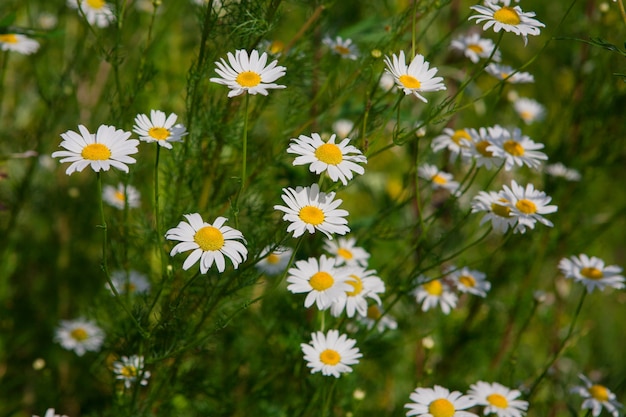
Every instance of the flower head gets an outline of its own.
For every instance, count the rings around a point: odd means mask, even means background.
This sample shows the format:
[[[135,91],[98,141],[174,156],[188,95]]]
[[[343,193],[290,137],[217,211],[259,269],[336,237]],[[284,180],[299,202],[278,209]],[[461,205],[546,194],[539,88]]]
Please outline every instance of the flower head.
[[[556,163],[547,165],[544,167],[545,173],[551,176],[563,178],[569,181],[580,181],[581,177],[580,172],[574,169],[566,167],[563,163],[558,162]]]
[[[181,221],[177,227],[168,230],[165,237],[169,240],[180,241],[170,252],[171,256],[191,250],[192,252],[183,263],[183,269],[187,270],[200,260],[200,272],[205,275],[214,262],[220,274],[225,270],[225,256],[230,259],[235,269],[247,259],[247,248],[239,240],[246,242],[241,232],[223,224],[228,220],[223,217],[217,217],[213,224],[204,222],[199,213],[184,215],[188,222]]]
[[[447,148],[450,153],[450,159],[454,160],[459,154],[466,158],[470,157],[468,153],[470,145],[472,142],[472,137],[479,134],[473,129],[462,129],[454,130],[450,128],[444,128],[443,133],[432,140],[431,147],[435,153]]]
[[[344,58],[352,60],[356,60],[359,53],[357,47],[353,44],[351,39],[347,39],[343,40],[341,36],[337,36],[334,40],[329,37],[325,37],[322,42],[330,48],[332,52]]]
[[[367,316],[368,303],[367,298],[371,299],[380,305],[381,301],[378,295],[385,292],[385,283],[377,276],[375,271],[356,266],[357,267],[343,267],[348,271],[349,277],[345,282],[351,286],[350,290],[345,292],[345,296],[337,299],[331,304],[331,314],[338,318],[344,310],[348,317],[353,317],[357,313],[361,316]]]
[[[451,392],[447,389],[437,385],[432,388],[416,388],[409,398],[413,401],[404,405],[409,409],[406,414],[407,416],[430,417],[478,417],[476,414],[464,411],[462,411],[475,405],[475,401],[469,396],[463,395],[458,391]]]
[[[140,140],[147,142],[156,142],[160,145],[168,149],[172,149],[171,142],[182,142],[182,136],[187,135],[186,128],[181,124],[175,124],[178,116],[173,113],[166,117],[164,112],[157,110],[151,110],[149,119],[146,114],[140,114],[136,116],[133,131],[140,136]]]
[[[150,284],[146,276],[134,270],[126,271],[119,270],[111,273],[111,280],[114,287],[118,294],[122,294],[126,293],[133,294],[142,294],[148,292],[150,289]],[[109,284],[105,286],[114,294]]]
[[[273,249],[270,245],[261,251],[261,258],[256,265],[257,269],[268,275],[276,275],[282,273],[287,266],[294,250],[286,247],[277,247]]]
[[[527,83],[534,83],[534,76],[527,72],[517,72],[511,66],[492,63],[488,65],[485,69],[486,72],[498,79],[506,81],[508,83],[514,84]]]
[[[540,34],[540,28],[545,26],[541,21],[535,20],[535,12],[523,12],[520,6],[499,5],[487,1],[484,6],[478,5],[469,7],[480,14],[470,16],[469,19],[476,19],[476,23],[486,22],[483,26],[483,31],[491,27],[496,32],[503,30],[507,32],[511,32],[523,37],[525,46],[527,43],[527,36],[531,35],[535,36]]]
[[[259,56],[258,50],[252,50],[249,57],[246,50],[236,50],[234,56],[230,51],[227,55],[228,59],[228,64],[222,57],[219,62],[215,62],[217,67],[215,71],[221,78],[210,78],[210,81],[227,86],[232,90],[228,93],[228,97],[232,97],[240,95],[246,92],[254,95],[258,93],[264,95],[268,95],[268,89],[280,89],[286,87],[272,82],[285,75],[286,67],[278,66],[276,60],[266,66],[268,56],[265,52]]]
[[[583,410],[587,409],[592,410],[592,415],[596,417],[600,415],[603,407],[614,417],[618,417],[620,414],[620,408],[622,408],[622,404],[617,401],[615,394],[606,387],[599,384],[595,384],[581,373],[579,377],[583,382],[585,386],[576,386],[571,389],[571,392],[580,395],[585,399],[582,405]]]
[[[486,280],[486,275],[479,271],[470,269],[466,267],[450,272],[449,276],[452,280],[458,291],[462,293],[470,293],[481,297],[485,297],[487,292],[490,290],[491,286],[490,282]]]
[[[519,116],[526,124],[530,124],[536,121],[542,120],[545,116],[545,107],[538,102],[536,100],[524,97],[520,97],[514,101],[513,107],[515,111]]]
[[[439,305],[443,313],[447,315],[455,307],[458,300],[457,296],[444,281],[436,279],[430,280],[424,276],[420,276],[417,281],[421,283],[413,293],[417,302],[422,304],[422,311],[427,311]]]
[[[39,43],[35,40],[21,34],[9,33],[0,34],[0,50],[5,51],[12,51],[17,52],[21,54],[28,55],[35,53],[39,48]]]
[[[84,125],[78,125],[79,133],[70,130],[60,135],[64,139],[60,145],[67,150],[52,153],[52,158],[61,157],[60,163],[72,162],[66,171],[67,176],[76,171],[80,172],[89,165],[95,172],[108,171],[112,166],[125,172],[129,171],[127,164],[131,164],[137,161],[129,155],[139,152],[137,148],[139,140],[129,139],[131,132],[126,132],[113,126],[101,125],[95,134],[91,134]]]
[[[451,49],[460,51],[469,59],[474,63],[479,62],[480,58],[488,59],[492,55],[492,60],[498,62],[501,60],[501,53],[497,50],[494,52],[495,45],[492,40],[479,37],[481,36],[477,33],[466,35],[462,35],[453,40],[450,45]]]
[[[468,395],[475,401],[477,405],[485,406],[484,414],[497,414],[498,417],[522,417],[525,413],[528,407],[528,402],[516,399],[522,394],[517,390],[512,390],[498,383],[490,383],[479,381],[471,386]]]
[[[567,278],[572,278],[576,282],[583,283],[586,287],[588,292],[593,292],[597,287],[601,292],[607,287],[618,289],[626,288],[624,284],[625,279],[621,274],[623,269],[616,265],[606,266],[603,260],[594,256],[590,257],[584,253],[579,255],[561,259],[558,266],[562,274]]]
[[[122,356],[120,361],[115,361],[113,364],[113,371],[116,375],[116,379],[123,381],[125,388],[129,389],[134,383],[139,382],[140,385],[145,386],[148,384],[148,380],[151,375],[149,371],[144,370],[144,357],[142,356],[134,355],[129,357],[126,356]]]
[[[62,320],[55,332],[55,341],[61,344],[64,349],[74,351],[78,356],[82,356],[88,351],[96,352],[100,349],[104,341],[104,332],[94,322],[81,318],[73,320]]]
[[[501,128],[497,126],[489,129],[491,136],[492,145],[487,148],[496,157],[505,160],[505,170],[509,171],[516,166],[521,166],[525,165],[536,169],[540,167],[541,162],[548,159],[547,155],[539,150],[544,148],[543,144],[535,142],[527,136],[523,135],[520,129],[516,128],[511,131]]]
[[[129,208],[135,208],[140,206],[140,193],[136,188],[130,185],[124,185],[123,183],[119,183],[116,187],[109,185],[105,185],[103,188],[103,193],[102,197],[104,202],[120,210],[124,210],[126,203]]]
[[[442,77],[434,77],[438,69],[434,67],[429,69],[430,65],[421,54],[417,54],[407,67],[404,51],[400,51],[399,56],[393,54],[391,59],[385,56],[385,62],[387,67],[385,71],[393,76],[395,81],[399,88],[403,89],[405,95],[413,94],[421,100],[427,103],[427,99],[419,93],[446,90]]]
[[[471,201],[472,213],[481,212],[486,212],[480,223],[481,225],[491,220],[491,225],[493,229],[501,233],[505,233],[509,228],[513,228],[517,221],[515,217],[511,215],[511,211],[508,201],[498,193],[493,191],[488,192],[480,191],[478,195]]]
[[[418,175],[422,178],[430,182],[433,189],[445,189],[456,195],[460,184],[456,181],[453,180],[452,174],[442,171],[441,171],[433,165],[429,164],[424,164],[418,167]]]
[[[524,233],[527,227],[533,229],[537,221],[552,228],[553,224],[542,215],[556,212],[559,208],[555,205],[549,205],[551,198],[542,191],[536,190],[532,184],[527,184],[526,187],[519,185],[513,180],[510,187],[504,185],[501,195],[504,199],[508,201],[508,207],[511,209],[510,214],[517,219],[516,232]]]
[[[369,259],[370,255],[365,249],[354,245],[356,244],[356,238],[345,238],[341,237],[336,240],[327,240],[324,244],[324,250],[330,254],[336,257],[337,261],[336,260],[337,265],[357,266],[366,267]]]
[[[79,10],[79,14],[84,14],[87,20],[90,25],[95,25],[101,28],[107,27],[111,23],[115,21],[115,16],[112,11],[111,6],[103,0],[67,0],[67,5],[71,8]]]
[[[355,346],[356,341],[348,338],[345,334],[340,335],[337,330],[330,330],[325,334],[319,331],[311,334],[312,341],[308,344],[301,344],[301,348],[304,354],[304,358],[307,362],[307,367],[311,368],[311,373],[321,372],[326,376],[332,376],[339,378],[342,373],[348,373],[352,371],[351,365],[358,364],[362,355]]]
[[[502,159],[494,155],[494,154],[490,147],[499,144],[493,137],[499,133],[497,133],[498,129],[503,129],[496,125],[495,127],[485,128],[482,127],[477,130],[472,129],[468,131],[471,140],[467,143],[468,145],[466,153],[462,153],[462,156],[466,159],[472,159],[475,161],[477,168],[483,166],[488,169],[501,166],[503,161]]]

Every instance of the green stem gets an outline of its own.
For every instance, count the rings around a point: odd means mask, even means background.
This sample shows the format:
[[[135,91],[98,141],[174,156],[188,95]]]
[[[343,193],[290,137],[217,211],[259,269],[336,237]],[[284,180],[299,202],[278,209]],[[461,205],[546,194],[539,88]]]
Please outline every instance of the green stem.
[[[241,181],[240,192],[243,192],[246,180],[247,158],[247,137],[248,129],[249,107],[249,94],[245,94],[245,115],[244,117],[242,153],[243,153],[242,160],[242,168]]]
[[[156,153],[154,171],[154,210],[155,224],[155,228],[157,239],[157,244],[159,243],[161,234],[160,235],[159,209],[159,168],[160,150],[161,146],[157,144],[156,147]],[[159,254],[161,252],[159,249]]]

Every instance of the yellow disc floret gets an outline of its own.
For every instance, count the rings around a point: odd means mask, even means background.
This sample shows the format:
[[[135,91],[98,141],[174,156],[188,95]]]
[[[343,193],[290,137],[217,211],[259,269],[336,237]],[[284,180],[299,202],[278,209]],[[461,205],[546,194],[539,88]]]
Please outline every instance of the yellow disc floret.
[[[506,398],[499,394],[495,393],[490,395],[486,398],[490,405],[500,408],[505,409],[508,407],[508,402]]]
[[[520,24],[521,20],[520,16],[514,8],[505,6],[493,13],[493,18],[497,21],[504,24],[516,26],[516,25]]]
[[[299,212],[299,218],[304,222],[316,226],[324,222],[325,216],[323,212],[320,208],[312,206],[306,206],[301,208]]]
[[[340,354],[336,351],[331,349],[325,349],[320,355],[320,361],[326,365],[330,365],[333,366],[340,362],[341,358]]]
[[[448,400],[444,398],[440,398],[431,402],[428,407],[428,412],[434,417],[452,417],[455,413],[455,409],[453,404]]]
[[[85,146],[81,152],[81,156],[85,159],[90,160],[107,160],[111,157],[111,153],[110,149],[106,146],[102,144],[98,143],[93,143]]]
[[[592,267],[585,267],[581,269],[580,273],[586,278],[594,280],[602,279],[603,275],[602,271],[596,268]]]
[[[411,89],[418,89],[422,86],[421,85],[420,81],[410,75],[401,75],[399,78],[400,83],[405,87]]]
[[[251,71],[243,71],[236,77],[236,81],[240,86],[248,88],[258,86],[261,82],[261,78],[259,74],[255,72]]]
[[[75,328],[70,332],[70,336],[75,340],[79,341],[83,341],[89,338],[89,335],[85,329],[81,328]]]
[[[536,213],[537,209],[535,203],[530,200],[526,199],[520,199],[515,205],[516,208],[520,211],[525,214],[532,214]]]
[[[315,155],[320,161],[330,165],[337,165],[342,162],[343,158],[342,152],[338,146],[330,143],[326,143],[318,147],[315,152]]]
[[[438,280],[434,280],[424,284],[423,285],[424,290],[430,294],[430,295],[439,296],[443,293],[443,287],[440,281]]]
[[[170,135],[170,131],[168,129],[161,127],[153,127],[149,129],[148,134],[151,137],[157,140],[163,140],[167,139]]]
[[[321,271],[316,273],[310,278],[309,283],[314,290],[319,291],[323,291],[333,286],[334,282],[334,278],[330,274],[326,272]]]
[[[221,249],[224,245],[224,237],[221,231],[215,227],[209,226],[205,226],[197,231],[194,236],[194,240],[203,251],[213,251]]]

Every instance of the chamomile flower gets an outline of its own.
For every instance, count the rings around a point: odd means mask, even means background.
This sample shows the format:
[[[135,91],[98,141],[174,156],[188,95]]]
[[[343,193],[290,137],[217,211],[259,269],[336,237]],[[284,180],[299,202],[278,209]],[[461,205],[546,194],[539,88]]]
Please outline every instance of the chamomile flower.
[[[334,133],[327,142],[324,142],[318,133],[312,133],[311,137],[301,135],[297,138],[291,138],[292,142],[287,150],[288,153],[300,155],[293,160],[293,166],[309,164],[309,171],[319,174],[326,171],[333,182],[340,180],[345,186],[353,177],[353,172],[362,175],[365,169],[357,163],[367,163],[367,159],[356,146],[348,145],[351,139],[347,138],[343,139],[339,144],[335,143],[336,136]]]
[[[480,225],[490,221],[493,229],[500,233],[505,233],[509,228],[513,228],[517,224],[517,219],[513,216],[511,214],[510,202],[498,193],[493,191],[487,192],[481,191],[471,202],[472,213],[485,212],[486,213],[481,220]]]
[[[236,50],[234,56],[230,51],[227,55],[228,59],[228,64],[222,57],[219,62],[215,62],[217,67],[214,71],[222,78],[210,78],[210,81],[227,86],[232,90],[228,93],[228,97],[232,97],[240,95],[246,92],[253,95],[257,94],[268,95],[268,89],[281,89],[286,87],[272,82],[285,75],[286,68],[282,66],[277,66],[276,59],[266,66],[268,56],[265,52],[259,56],[259,52],[253,49],[249,56],[246,50]]]
[[[131,388],[133,384],[138,382],[140,385],[145,386],[148,384],[148,380],[151,374],[144,369],[144,357],[142,356],[135,355],[128,357],[122,355],[121,360],[113,362],[113,371],[116,375],[116,379],[123,381],[125,388],[127,389]]]
[[[523,135],[519,128],[512,129],[512,131],[501,129],[502,133],[497,136],[493,135],[495,143],[487,148],[496,157],[504,159],[505,163],[505,170],[509,171],[516,166],[526,166],[537,169],[541,166],[541,162],[548,159],[547,155],[539,150],[544,148],[543,144],[534,142],[527,136]]]
[[[481,127],[477,130],[472,130],[470,134],[472,140],[469,143],[466,154],[468,159],[473,159],[475,162],[477,167],[481,167],[483,166],[488,169],[502,166],[503,160],[495,155],[489,148],[497,144],[492,135],[494,129]]]
[[[430,417],[479,417],[475,414],[470,412],[462,411],[475,405],[475,401],[470,396],[464,395],[458,391],[450,391],[443,387],[436,385],[432,388],[425,388],[417,387],[410,396],[412,403],[406,403],[404,407],[409,409],[406,414],[407,416]]]
[[[404,51],[400,51],[399,56],[393,54],[391,59],[385,56],[385,62],[387,67],[385,71],[393,76],[396,83],[404,92],[406,96],[412,94],[424,102],[428,100],[419,93],[446,90],[442,77],[434,77],[438,69],[434,67],[429,69],[430,65],[421,54],[417,54],[407,67]]]
[[[452,174],[439,170],[436,166],[429,164],[422,164],[418,169],[418,175],[422,178],[430,182],[432,187],[434,190],[441,189],[445,189],[456,195],[457,191],[459,187],[459,183],[453,180]]]
[[[103,193],[102,198],[105,203],[122,211],[127,203],[129,208],[135,208],[140,206],[140,193],[136,188],[130,185],[125,186],[123,183],[119,183],[116,187],[109,185],[105,185],[103,188]]]
[[[103,28],[108,26],[115,21],[115,17],[113,13],[110,5],[103,0],[67,0],[67,5],[71,8],[79,10],[80,15],[84,14],[89,24],[98,26],[98,27]]]
[[[500,80],[505,80],[505,82],[513,84],[526,83],[534,83],[534,76],[527,72],[515,72],[515,69],[507,65],[503,65],[493,63],[488,65],[485,69],[485,71],[496,78]]]
[[[99,351],[104,341],[104,332],[92,321],[81,318],[73,320],[61,320],[59,327],[56,329],[54,338],[64,349],[74,351],[78,356],[82,356],[88,351],[94,352]]]
[[[247,259],[247,248],[239,240],[246,242],[241,232],[223,224],[228,220],[223,217],[217,217],[213,224],[204,222],[199,213],[193,213],[184,215],[188,222],[181,221],[177,227],[168,230],[165,237],[169,240],[180,241],[170,252],[170,256],[191,250],[192,251],[183,264],[183,269],[187,270],[200,260],[200,272],[205,275],[214,262],[220,274],[225,270],[225,256],[230,259],[235,269]]]
[[[357,313],[361,316],[367,316],[368,298],[374,300],[377,304],[381,304],[380,297],[377,295],[385,292],[385,283],[377,276],[375,271],[356,266],[357,267],[343,267],[349,272],[349,276],[346,282],[353,288],[345,292],[345,297],[341,297],[335,300],[331,306],[331,314],[338,318],[344,310],[348,317],[353,317]]]
[[[61,157],[60,163],[71,162],[65,173],[70,176],[73,172],[80,172],[89,165],[95,172],[108,171],[112,166],[125,172],[130,171],[127,165],[137,162],[130,155],[138,152],[137,146],[140,141],[133,139],[129,139],[131,132],[126,132],[113,126],[101,125],[95,134],[91,134],[84,125],[78,125],[79,133],[70,130],[60,135],[63,139],[60,146],[67,150],[54,152],[52,158]]]
[[[375,304],[371,304],[373,305],[368,306],[366,316],[357,318],[359,322],[365,324],[368,330],[373,328],[376,324],[377,331],[382,332],[387,329],[396,330],[398,325],[396,321],[393,317],[388,314],[383,312],[379,306]]]
[[[481,58],[486,59],[492,56],[492,61],[499,62],[501,59],[500,51],[496,50],[494,53],[495,44],[492,40],[479,37],[481,36],[477,33],[466,35],[462,35],[453,40],[450,45],[451,49],[460,51],[469,59],[474,63],[478,63]]]
[[[370,255],[366,250],[360,247],[356,246],[356,238],[343,238],[341,237],[336,240],[327,240],[324,244],[324,250],[337,258],[337,265],[358,266],[365,267],[367,266]]]
[[[316,230],[323,233],[330,239],[332,239],[332,234],[337,234],[344,235],[350,231],[345,218],[349,213],[345,210],[338,208],[342,202],[341,198],[335,200],[335,192],[328,193],[320,192],[318,184],[313,184],[309,187],[296,187],[296,189],[289,188],[283,189],[283,194],[281,197],[288,206],[275,205],[274,209],[285,212],[282,219],[291,223],[287,229],[287,233],[294,232],[293,237],[296,238],[303,235],[306,230],[312,235]]]
[[[182,136],[187,135],[186,128],[181,124],[175,124],[178,116],[173,113],[166,117],[165,113],[159,110],[151,110],[150,117],[144,114],[140,114],[136,116],[133,131],[140,136],[140,140],[150,143],[156,141],[159,145],[168,149],[172,149],[171,142],[182,142]]]
[[[330,48],[332,52],[346,59],[355,60],[357,59],[359,54],[358,49],[353,43],[351,39],[347,39],[343,40],[342,37],[338,36],[334,39],[327,36],[321,41]]]
[[[532,124],[533,122],[542,120],[545,116],[545,107],[538,102],[536,100],[524,97],[520,97],[515,100],[513,106],[515,111],[523,121],[527,124]]]
[[[527,43],[527,36],[531,35],[535,36],[540,34],[540,28],[545,26],[541,21],[535,20],[535,12],[523,12],[520,6],[500,5],[488,2],[483,5],[478,5],[469,7],[480,14],[470,16],[469,19],[476,19],[477,25],[484,21],[483,30],[488,30],[491,26],[496,33],[502,30],[513,33],[523,37],[525,46]]]
[[[501,196],[509,202],[510,214],[518,220],[514,231],[525,234],[526,228],[533,229],[537,221],[547,226],[552,227],[552,223],[542,215],[556,212],[559,208],[555,205],[549,205],[551,198],[544,192],[535,189],[533,184],[527,184],[526,187],[519,185],[513,180],[510,187],[504,185]]]
[[[257,269],[268,275],[276,275],[282,273],[287,266],[294,250],[286,247],[275,247],[273,250],[271,246],[267,246],[261,253],[261,258],[256,265]]]
[[[447,315],[457,305],[458,298],[454,292],[452,292],[448,285],[440,279],[429,280],[423,276],[419,276],[418,282],[428,281],[423,283],[416,288],[413,293],[418,303],[421,303],[422,311],[427,311],[439,305],[443,313]]]
[[[42,417],[68,417],[67,415],[63,415],[57,414],[56,413],[54,408],[48,408],[46,411],[45,415]],[[34,415],[31,417],[40,417],[35,415]]]
[[[468,394],[477,404],[485,407],[483,415],[495,414],[499,417],[522,417],[528,408],[528,402],[517,399],[522,393],[517,390],[512,390],[498,383],[489,383],[480,381],[471,385]]]
[[[470,293],[482,297],[486,297],[486,293],[490,290],[491,286],[490,282],[486,280],[486,275],[479,271],[470,269],[466,267],[450,272],[449,276],[452,280],[458,291],[462,293]]]
[[[111,280],[114,287],[118,294],[123,294],[127,293],[132,294],[140,294],[147,293],[150,289],[150,284],[146,276],[136,271],[132,270],[128,271],[129,272],[119,270],[111,273]],[[107,282],[106,286],[112,294],[114,294],[109,284]]]
[[[19,53],[25,55],[29,55],[34,53],[38,50],[40,45],[37,41],[26,36],[21,34],[9,33],[0,34],[0,50],[5,51],[11,51]]]
[[[472,132],[475,136],[479,134],[472,129],[460,129],[454,130],[450,128],[444,128],[442,134],[434,138],[431,143],[431,147],[435,153],[447,148],[450,153],[451,160],[453,160],[459,155],[467,156],[470,145],[472,142]]]
[[[579,171],[567,167],[563,164],[559,162],[547,165],[544,168],[545,173],[551,176],[563,178],[569,181],[580,181],[582,177]]]
[[[324,310],[330,307],[333,302],[340,298],[345,297],[345,293],[354,289],[352,285],[346,282],[350,277],[349,271],[343,268],[337,268],[335,262],[335,258],[328,258],[323,254],[319,259],[313,258],[297,261],[294,267],[289,269],[287,281],[290,285],[286,288],[294,294],[301,293],[307,293],[304,304],[307,309],[315,303],[319,310]]]
[[[311,368],[311,373],[321,372],[325,376],[332,376],[339,378],[342,373],[347,373],[352,372],[351,365],[359,364],[359,360],[362,356],[357,347],[355,347],[356,341],[348,338],[345,334],[341,334],[336,330],[330,330],[325,334],[319,331],[311,334],[311,342],[308,344],[301,344],[301,348],[304,354],[304,358],[307,362],[307,367]]]
[[[588,292],[593,292],[597,287],[601,292],[607,287],[618,289],[626,288],[624,284],[625,279],[621,274],[623,269],[616,265],[606,266],[603,260],[594,256],[590,257],[584,253],[579,255],[561,259],[558,266],[562,274],[567,278],[571,278],[575,281],[585,285]]]
[[[600,415],[603,407],[614,417],[618,417],[620,414],[620,410],[623,405],[616,400],[616,395],[603,385],[595,384],[582,374],[579,374],[579,378],[583,381],[584,386],[576,386],[571,389],[571,392],[579,395],[585,399],[582,404],[581,408],[584,410],[587,409],[591,410],[593,416],[596,417]]]

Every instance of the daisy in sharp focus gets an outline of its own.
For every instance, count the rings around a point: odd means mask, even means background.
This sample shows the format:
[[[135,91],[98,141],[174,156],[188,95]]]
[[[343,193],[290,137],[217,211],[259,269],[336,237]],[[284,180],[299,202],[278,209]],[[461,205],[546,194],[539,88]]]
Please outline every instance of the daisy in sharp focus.
[[[481,58],[486,59],[492,56],[492,61],[499,62],[501,59],[501,54],[497,49],[494,53],[495,44],[492,40],[479,37],[481,36],[477,33],[466,35],[462,35],[453,40],[450,45],[450,48],[461,52],[474,63],[478,63]]]
[[[549,205],[551,198],[541,191],[535,189],[533,184],[527,184],[526,187],[519,185],[513,180],[510,187],[504,185],[501,196],[509,202],[510,214],[516,218],[517,224],[514,232],[525,233],[526,228],[533,229],[537,221],[549,227],[554,225],[542,215],[556,212],[559,208],[555,205]]]
[[[446,86],[442,83],[443,77],[434,77],[438,69],[434,67],[429,69],[430,64],[425,60],[423,55],[417,54],[407,67],[404,51],[400,51],[399,56],[392,54],[392,58],[386,57],[384,58],[387,67],[385,71],[393,76],[398,87],[402,89],[406,95],[414,95],[425,103],[428,100],[419,93],[446,90]]]
[[[84,14],[89,24],[98,26],[98,27],[103,28],[108,26],[115,21],[115,15],[114,15],[110,5],[103,0],[67,0],[67,5],[71,8],[79,10],[79,15]]]
[[[359,53],[357,47],[353,44],[351,39],[347,39],[343,40],[339,35],[334,39],[329,37],[325,37],[322,42],[330,48],[333,53],[338,55],[344,58],[352,60],[356,60]]]
[[[450,279],[453,281],[458,291],[462,293],[470,293],[482,297],[486,297],[486,293],[490,290],[491,286],[490,282],[486,280],[486,275],[480,271],[469,269],[467,266],[454,271],[449,274]]]
[[[491,75],[500,80],[503,80],[507,83],[515,84],[526,83],[534,83],[534,76],[527,72],[516,72],[512,67],[505,65],[491,63],[485,69],[486,72]]]
[[[311,368],[311,373],[321,372],[325,376],[332,376],[339,378],[342,373],[347,373],[352,372],[351,365],[359,364],[359,359],[363,356],[355,346],[356,342],[354,339],[349,339],[345,334],[341,334],[336,330],[330,330],[325,334],[319,331],[311,334],[311,342],[308,344],[301,343],[301,348],[304,354],[304,359],[308,362],[307,367]]]
[[[150,289],[150,284],[146,276],[136,271],[132,270],[128,271],[114,271],[111,275],[111,280],[113,285],[118,293],[119,294],[140,294],[147,293]],[[114,294],[109,284],[107,282],[106,286],[112,294]]]
[[[352,286],[346,282],[350,279],[348,270],[336,267],[335,258],[327,258],[324,254],[318,259],[312,257],[307,260],[301,260],[296,262],[294,267],[289,269],[287,281],[290,285],[286,289],[295,294],[300,293],[307,293],[304,304],[307,309],[315,303],[319,310],[324,310],[330,307],[337,299],[345,297],[346,292],[353,290]]]
[[[26,36],[21,34],[9,33],[0,34],[0,50],[5,51],[11,51],[26,55],[29,55],[34,53],[38,50],[40,45],[37,41]]]
[[[287,266],[293,252],[292,248],[282,247],[276,247],[272,250],[272,246],[267,246],[261,253],[261,258],[255,265],[259,270],[268,275],[276,275],[282,273]]]
[[[104,341],[104,332],[92,321],[81,318],[73,320],[62,320],[56,330],[54,340],[60,344],[64,349],[74,351],[78,356],[82,356],[88,351],[94,352],[99,351]]]
[[[166,117],[164,112],[157,110],[151,110],[150,117],[144,114],[140,114],[136,116],[133,131],[140,136],[140,140],[150,143],[155,142],[168,149],[172,149],[171,142],[182,142],[182,136],[187,135],[186,128],[181,124],[175,124],[178,116],[173,113]]]
[[[495,138],[495,144],[487,148],[495,157],[503,159],[505,163],[504,167],[507,172],[517,166],[521,166],[525,165],[531,168],[537,169],[541,166],[541,162],[548,159],[547,155],[539,150],[544,148],[543,144],[534,142],[527,136],[523,135],[519,128],[515,128],[511,131],[505,129],[501,129],[502,134]]]
[[[69,416],[65,415],[56,414],[54,408],[48,408],[46,411],[45,415],[42,417],[67,417]],[[31,417],[38,417],[40,416],[34,415]]]
[[[116,375],[116,379],[123,381],[125,388],[127,389],[131,388],[134,383],[139,382],[140,385],[145,386],[148,384],[148,380],[151,375],[149,371],[144,370],[144,357],[142,356],[135,355],[128,357],[123,355],[120,360],[113,363],[113,371]]]
[[[140,193],[136,188],[130,185],[125,186],[120,182],[116,188],[110,185],[105,185],[103,188],[103,193],[102,197],[104,202],[122,211],[127,203],[129,208],[135,208],[140,206]]]
[[[456,306],[458,299],[457,295],[453,292],[451,290],[447,284],[441,280],[436,279],[425,282],[415,289],[413,293],[417,302],[421,304],[423,312],[427,311],[439,305],[443,313],[447,315]],[[424,276],[420,276],[417,282],[422,282],[428,279]]]
[[[324,250],[330,254],[337,258],[337,265],[356,266],[367,267],[368,261],[370,254],[363,248],[356,246],[356,238],[341,237],[336,240],[326,240],[324,244]]]
[[[65,173],[70,176],[73,172],[80,172],[89,166],[96,172],[109,170],[111,166],[128,173],[129,169],[127,165],[137,162],[130,155],[138,152],[137,146],[140,141],[133,139],[128,139],[132,132],[126,132],[113,126],[101,125],[95,134],[91,134],[84,125],[78,125],[79,133],[70,130],[60,135],[63,139],[60,146],[67,150],[54,152],[52,158],[61,157],[60,163],[71,162]]]
[[[456,195],[460,184],[456,181],[453,180],[452,174],[439,170],[436,166],[429,164],[424,164],[418,167],[418,176],[430,182],[432,187],[434,190],[441,189],[445,189]]]
[[[345,186],[353,177],[353,172],[362,175],[365,169],[357,163],[367,163],[367,159],[356,146],[348,145],[351,139],[347,138],[343,139],[339,144],[335,143],[336,136],[334,133],[327,142],[324,142],[318,133],[312,133],[310,137],[301,134],[298,138],[291,138],[292,142],[288,148],[287,153],[300,155],[293,160],[293,166],[309,164],[309,170],[319,175],[326,170],[332,181],[337,182],[339,179]]]
[[[249,56],[246,50],[236,50],[234,56],[230,51],[227,55],[228,59],[228,64],[222,57],[219,62],[215,62],[217,67],[214,71],[222,78],[210,78],[210,81],[227,86],[232,90],[228,93],[228,97],[233,97],[246,93],[254,95],[257,94],[268,95],[268,89],[281,89],[286,87],[272,82],[285,75],[286,68],[282,66],[277,66],[277,60],[273,61],[266,66],[268,56],[265,52],[259,56],[259,52],[253,49]]]
[[[513,104],[515,111],[523,121],[527,124],[532,124],[533,122],[542,120],[545,116],[545,107],[535,100],[529,98],[521,97],[515,100]]]
[[[490,221],[493,229],[500,233],[503,233],[507,232],[509,228],[513,228],[517,224],[517,219],[511,215],[511,210],[509,201],[502,197],[499,193],[491,191],[487,192],[482,191],[471,201],[472,213],[483,212],[487,212],[480,221],[480,225]]]
[[[378,294],[385,293],[385,284],[376,274],[375,270],[367,270],[361,267],[356,266],[354,267],[343,267],[349,272],[349,276],[346,282],[353,288],[345,292],[345,297],[341,297],[335,300],[331,306],[331,314],[338,318],[344,310],[348,317],[353,317],[357,313],[361,316],[366,316],[368,307],[368,298],[374,300],[379,306],[382,302]]]
[[[582,374],[579,374],[579,378],[583,381],[584,386],[576,386],[571,389],[570,392],[580,395],[585,399],[581,407],[584,411],[586,409],[591,410],[592,415],[596,417],[600,415],[603,407],[614,417],[619,417],[621,414],[620,409],[624,406],[616,400],[616,395],[603,385],[595,384]]]
[[[464,395],[458,391],[451,392],[447,389],[437,385],[432,388],[416,388],[410,395],[411,403],[407,403],[404,407],[409,409],[406,414],[407,416],[430,417],[478,417],[476,414],[462,410],[475,406],[475,402],[470,396]]]
[[[603,260],[594,256],[590,257],[584,253],[577,256],[572,256],[569,258],[564,258],[560,260],[558,267],[563,275],[567,278],[571,278],[585,285],[590,294],[593,290],[597,288],[602,291],[607,287],[618,289],[626,288],[624,284],[625,279],[621,274],[623,269],[616,265],[606,266]]]
[[[183,265],[183,269],[187,270],[200,260],[200,272],[205,275],[214,262],[220,274],[225,270],[225,256],[230,259],[235,269],[247,259],[247,248],[239,240],[246,242],[240,231],[224,225],[227,219],[223,217],[217,217],[213,224],[204,222],[199,213],[184,214],[188,222],[181,221],[178,226],[167,231],[165,236],[167,240],[181,241],[170,251],[170,256],[192,250],[192,253],[188,256]]]
[[[522,417],[525,413],[529,405],[527,401],[520,400],[516,399],[521,396],[521,392],[517,390],[512,390],[498,383],[490,383],[480,381],[471,385],[468,394],[477,404],[485,407],[483,415],[495,414],[499,417]]]
[[[283,216],[283,220],[291,222],[287,229],[287,233],[294,232],[293,237],[296,238],[303,235],[306,230],[312,235],[317,230],[323,233],[330,239],[332,239],[332,234],[337,234],[344,235],[350,231],[345,218],[349,213],[346,210],[338,209],[343,200],[335,198],[335,192],[328,193],[320,192],[318,184],[313,184],[309,187],[296,187],[296,189],[289,188],[283,189],[283,194],[281,197],[288,206],[275,205],[273,209],[285,212]]]
[[[540,28],[545,26],[541,21],[535,20],[535,12],[523,12],[520,6],[499,5],[487,1],[484,6],[478,5],[469,7],[480,14],[471,16],[468,19],[476,19],[477,24],[484,22],[483,30],[488,30],[491,26],[496,33],[502,30],[513,33],[523,37],[525,46],[527,43],[527,36],[531,35],[535,36],[540,34]]]
[[[434,152],[438,152],[446,148],[450,153],[450,159],[453,160],[459,155],[469,157],[468,152],[469,147],[472,141],[472,133],[477,136],[478,132],[474,132],[474,129],[459,129],[455,130],[450,128],[444,128],[442,134],[434,138],[431,143],[431,147]]]

